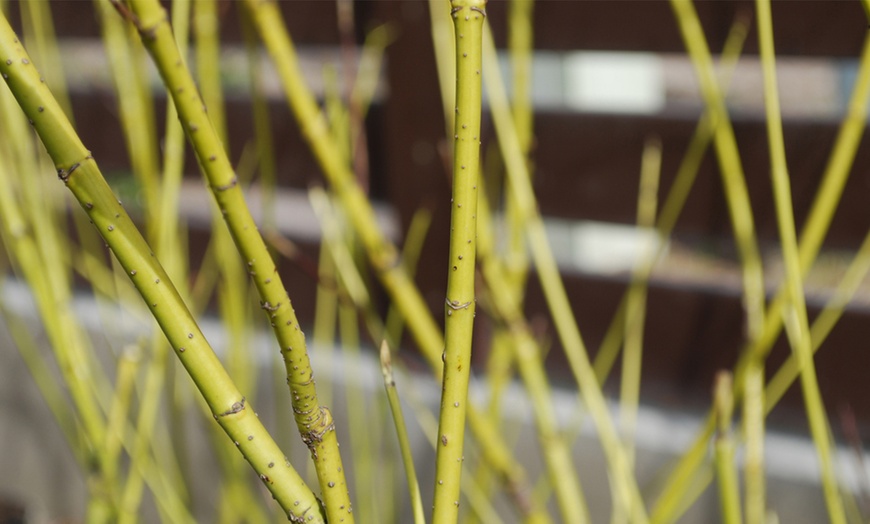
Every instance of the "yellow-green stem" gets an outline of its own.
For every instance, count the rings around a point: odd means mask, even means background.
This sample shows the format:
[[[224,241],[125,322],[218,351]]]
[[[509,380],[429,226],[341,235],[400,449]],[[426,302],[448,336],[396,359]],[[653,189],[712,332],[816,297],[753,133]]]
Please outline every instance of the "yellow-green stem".
[[[109,57],[120,110],[121,120],[134,173],[142,188],[148,236],[155,245],[157,253],[166,265],[167,271],[176,281],[182,281],[183,254],[180,249],[167,247],[177,245],[177,214],[168,215],[164,212],[176,213],[172,192],[176,190],[181,177],[165,176],[163,185],[158,181],[157,144],[153,104],[145,77],[144,50],[134,28],[127,26],[108,2],[97,0],[96,5],[101,17],[104,42]],[[153,433],[158,415],[162,407],[169,349],[163,340],[153,339],[145,378],[144,393],[137,420],[137,432],[133,440],[129,473],[122,493],[120,522],[136,521],[140,513],[139,507],[145,480],[143,462],[151,459],[149,452],[153,450],[154,458],[173,482],[169,488],[183,499],[187,499],[186,484],[177,469],[180,463],[175,452],[181,451],[183,447],[159,450],[159,441]],[[176,15],[175,20],[184,28],[184,2],[178,2],[173,6]],[[171,133],[167,133],[165,144],[166,158],[171,158],[175,149]],[[177,121],[171,116],[167,125],[178,127]]]
[[[389,241],[376,221],[373,208],[350,171],[333,152],[335,147],[330,138],[326,122],[304,80],[292,42],[274,0],[246,0],[245,4],[249,9],[263,41],[272,58],[282,82],[286,97],[306,140],[366,251],[371,265],[388,295],[404,317],[422,354],[432,369],[440,378],[442,366],[441,356],[444,348],[443,337],[420,292],[401,263],[395,246]],[[525,471],[513,457],[499,432],[469,404],[468,425],[478,441],[487,443],[481,451],[492,467],[501,475],[514,501],[528,519],[540,518],[543,509],[527,499],[528,483]]]
[[[475,515],[480,521],[489,524],[502,524],[502,520],[494,509],[490,498],[485,495],[476,484],[473,477],[468,475],[467,468],[463,467],[463,481],[461,486],[462,492],[469,504],[469,511]],[[412,389],[407,391],[407,399],[411,405],[413,413],[426,438],[427,442],[433,451],[442,444],[437,440],[437,421],[434,416],[417,395],[415,391]],[[526,517],[525,522],[538,522],[530,519]]]
[[[669,237],[683,208],[688,197],[715,131],[710,111],[703,114],[694,131],[661,209],[656,225],[657,234],[663,239]],[[627,298],[626,293],[606,332],[594,361],[594,367],[599,383],[603,383],[616,360],[623,338],[624,330],[621,326],[625,321]],[[739,17],[732,26],[723,48],[720,63],[720,81],[724,93],[726,91],[747,35],[749,24],[743,17]],[[642,270],[647,279],[653,268],[653,264],[659,257],[666,243],[662,242],[657,253],[647,259],[647,266]]]
[[[195,39],[196,64],[200,90],[203,101],[206,105],[213,128],[221,140],[226,139],[226,120],[223,108],[223,97],[220,79],[221,72],[218,10],[218,4],[216,0],[197,0],[193,4],[193,27]]]
[[[290,300],[267,248],[248,209],[236,176],[224,149],[213,128],[189,71],[185,67],[174,41],[165,11],[156,0],[135,0],[131,4],[138,30],[161,75],[168,92],[174,101],[185,133],[192,144],[201,168],[207,179],[218,206],[259,293],[262,307],[266,313],[277,337],[284,360],[296,422],[303,440],[309,448],[316,467],[327,516],[331,520],[353,522],[351,507],[331,412],[319,403],[305,341]]]
[[[480,198],[478,214],[478,258],[486,288],[487,303],[500,324],[495,334],[501,334],[493,343],[491,352],[502,351],[499,366],[508,367],[508,362],[514,362],[532,403],[532,411],[546,471],[546,477],[555,492],[556,501],[564,522],[589,522],[589,514],[580,480],[572,459],[569,441],[559,430],[558,419],[543,362],[544,354],[535,338],[522,310],[522,293],[511,282],[503,262],[495,256],[492,217],[486,198]],[[495,394],[487,415],[493,421],[498,420],[498,414],[493,412],[492,405],[499,406]],[[481,468],[478,477],[486,480],[488,470]],[[498,349],[497,342],[503,345],[502,349]],[[506,382],[506,373],[500,373]],[[501,390],[493,388],[496,394]]]
[[[451,230],[449,248],[448,277],[445,305],[445,348],[438,436],[441,445],[437,446],[433,524],[457,522],[463,457],[468,384],[470,376],[473,326],[476,307],[474,290],[477,230],[478,185],[480,164],[481,74],[481,38],[485,15],[485,0],[453,0],[451,13],[454,23],[456,59],[456,99],[454,139],[453,196],[451,200]]]
[[[425,517],[419,485],[415,469],[411,447],[393,375],[389,348],[385,340],[381,345],[380,352],[381,369],[384,379],[384,385],[393,419],[404,465],[411,504],[415,524],[425,524]]]
[[[157,214],[158,220],[155,247],[167,273],[176,282],[187,282],[188,277],[187,266],[188,257],[186,239],[182,237],[183,223],[179,213],[179,201],[184,165],[184,135],[172,97],[166,97],[166,124],[163,139],[163,165],[161,171],[160,195]],[[181,376],[174,373],[176,368],[169,366],[166,371],[170,387],[167,392],[170,404],[170,438],[179,470],[177,483],[183,486],[193,486],[194,473],[190,470],[187,452],[184,418],[190,409],[191,401],[187,394],[190,385],[174,378]],[[173,33],[179,45],[178,50],[182,57],[187,56],[188,36],[190,29],[190,0],[175,0],[172,4]],[[184,285],[179,291],[185,300],[190,296],[190,288]],[[146,53],[143,46],[141,52]]]
[[[252,111],[252,116],[254,124],[254,139],[257,151],[259,180],[259,187],[262,197],[263,229],[267,237],[276,231],[275,191],[276,187],[277,171],[274,150],[274,142],[272,137],[268,103],[264,90],[264,81],[257,38],[254,32],[254,28],[247,11],[241,10],[241,22],[248,64],[248,73],[250,84]]]
[[[328,242],[322,241],[319,249],[318,264],[318,282],[315,301],[314,323],[312,333],[313,341],[317,351],[321,353],[325,365],[332,366],[332,361],[335,357],[335,339],[338,305],[338,294],[334,284],[337,280],[334,260],[329,251]],[[320,394],[326,404],[330,402],[334,393],[331,379],[325,389],[321,388]]]
[[[570,446],[559,430],[558,420],[543,363],[542,352],[522,314],[516,299],[503,284],[509,278],[494,260],[484,264],[483,273],[497,313],[505,321],[517,368],[532,401],[535,424],[549,481],[555,491],[556,499],[563,521],[575,523],[590,522],[588,511],[579,477],[573,463]]]
[[[29,285],[62,377],[75,409],[73,413],[81,424],[81,452],[89,465],[88,480],[92,503],[109,509],[108,486],[103,485],[106,463],[102,445],[105,440],[106,422],[96,397],[94,385],[99,379],[94,375],[101,371],[90,366],[94,361],[86,336],[72,310],[68,251],[64,247],[65,240],[54,223],[58,196],[47,193],[42,180],[13,180],[12,173],[38,173],[40,160],[31,140],[18,140],[14,149],[11,141],[4,141],[0,148],[5,169],[0,169],[4,187],[0,212],[22,275]],[[33,67],[4,16],[0,22],[0,51],[3,55],[0,70],[10,87],[15,75],[7,69],[14,66]],[[25,119],[16,106],[16,93],[0,92],[0,121],[6,137],[27,137],[29,133]],[[20,188],[25,203],[23,208],[15,201],[13,190]],[[47,91],[42,77],[37,76],[37,83]],[[110,517],[110,511],[100,512]]]
[[[246,4],[257,29],[272,57],[282,81],[288,101],[300,125],[303,136],[308,142],[323,171],[368,253],[370,261],[390,296],[402,311],[413,329],[427,359],[433,364],[437,362],[437,369],[440,375],[440,357],[442,336],[423,299],[400,264],[396,249],[377,224],[373,210],[365,194],[355,182],[353,175],[340,157],[334,154],[337,147],[329,134],[327,123],[311,93],[305,84],[291,40],[281,19],[280,12],[274,2],[246,0]]]
[[[764,405],[764,366],[760,360],[755,360],[747,367],[743,387],[743,432],[745,443],[744,478],[745,494],[745,514],[747,524],[764,524],[766,517],[766,486],[764,466],[764,450],[765,414],[763,409]]]
[[[759,42],[764,80],[764,92],[768,138],[771,161],[771,171],[776,211],[786,272],[789,303],[785,315],[794,322],[786,321],[790,342],[800,364],[802,390],[811,434],[815,444],[821,469],[822,485],[830,519],[833,524],[845,524],[846,518],[835,475],[827,418],[819,389],[812,354],[809,325],[804,294],[792,203],[789,177],[787,168],[776,77],[772,19],[769,0],[758,0],[756,4],[758,20]]]
[[[344,378],[344,390],[348,416],[347,426],[351,443],[351,454],[354,466],[354,480],[357,505],[355,510],[359,519],[365,522],[378,522],[382,521],[378,514],[379,510],[375,494],[375,484],[369,480],[380,476],[375,473],[376,455],[372,442],[377,441],[376,434],[378,424],[373,411],[368,405],[357,373]],[[341,338],[342,361],[351,369],[359,369],[361,362],[358,314],[353,304],[339,304],[339,331]]]
[[[116,369],[116,385],[107,422],[106,442],[104,443],[107,462],[106,472],[107,479],[113,482],[117,482],[120,451],[122,450],[123,432],[130,411],[133,388],[139,365],[141,348],[134,345],[123,348]]]
[[[634,269],[626,300],[627,306],[625,325],[625,345],[623,353],[622,375],[620,383],[620,428],[628,462],[633,470],[635,460],[635,444],[637,417],[640,395],[643,342],[649,274],[644,269],[654,264],[650,260],[655,254],[656,246],[647,241],[643,245]],[[652,232],[655,225],[662,152],[661,142],[657,138],[647,139],[642,157],[637,210],[637,226],[641,231]],[[622,522],[626,516],[625,511],[629,506],[629,501],[614,504],[614,514],[619,516],[614,521]]]
[[[533,44],[533,20],[534,0],[512,0],[508,7],[509,25],[508,46],[510,53],[512,80],[512,102],[511,111],[516,129],[521,152],[527,163],[529,177],[534,172],[530,155],[534,133],[533,128],[533,110],[531,97]],[[506,181],[505,216],[508,234],[507,248],[504,257],[510,279],[509,283],[522,297],[528,275],[529,259],[523,232],[522,213],[513,197],[509,181]]]
[[[414,214],[408,227],[402,248],[401,260],[409,277],[413,278],[432,218],[432,211],[426,207],[421,207]],[[397,344],[401,341],[404,324],[404,320],[401,313],[395,305],[391,304],[385,320],[385,327],[387,339]]]
[[[435,57],[444,116],[445,136],[451,135],[454,127],[455,101],[455,88],[454,39],[450,37],[452,32],[451,27],[450,14],[451,6],[450,2],[443,0],[428,0],[429,5],[431,33]]]
[[[0,21],[0,72],[55,163],[58,175],[82,206],[136,287],[207,403],[211,412],[288,514],[294,518],[314,517],[311,522],[321,522],[318,502],[269,435],[245,399],[229,378],[170,280],[125,210],[106,183],[93,158],[78,137],[41,78],[4,16]],[[162,15],[156,26],[158,32],[169,27],[164,24],[166,18]],[[156,22],[144,16],[139,20]]]
[[[737,470],[735,462],[735,446],[731,428],[731,423],[733,412],[732,375],[728,372],[719,372],[715,378],[714,389],[714,410],[717,421],[717,432],[714,443],[715,449],[715,459],[723,524],[741,524],[741,518]]]
[[[52,91],[70,121],[74,121],[64,67],[57,44],[56,35],[49,2],[34,1],[20,3],[23,26],[23,31],[26,37],[36,37],[28,40],[32,55],[44,66],[44,75],[47,84]]]
[[[212,205],[212,241],[215,247],[213,253],[220,271],[217,293],[218,308],[228,343],[227,369],[239,388],[252,394],[255,381],[251,364],[248,310],[248,282],[240,259],[235,252],[231,236],[222,224],[221,214]],[[226,122],[221,77],[218,8],[216,0],[203,0],[193,3],[193,17],[198,85],[213,128],[219,140],[226,145]],[[230,502],[221,506],[222,512],[228,522],[236,521],[241,517],[257,520],[255,515],[260,508],[254,504],[256,500],[249,492],[247,484],[242,481],[243,466],[239,460],[220,442],[216,451],[220,454],[223,477],[220,500]],[[255,401],[254,395],[249,395],[251,401]]]
[[[147,64],[143,59],[144,50],[133,32],[115,12],[110,3],[104,0],[95,0],[94,4],[100,16],[103,42],[109,62],[117,98],[119,114],[132,170],[141,190],[144,210],[144,222],[149,229],[146,235],[150,242],[155,240],[155,229],[159,228],[158,215],[161,201],[158,195],[158,149],[154,106],[147,80]]]
[[[864,40],[858,71],[846,113],[841,125],[814,201],[800,237],[799,249],[802,277],[805,277],[817,255],[829,227],[847,179],[865,127],[870,91],[870,36]],[[682,499],[683,486],[692,478],[694,471],[702,465],[707,443],[713,432],[712,418],[708,418],[691,447],[683,456],[672,472],[655,506],[653,517],[653,522],[670,522],[674,520]],[[788,289],[783,285],[768,308],[762,336],[746,345],[741,352],[741,357],[735,368],[736,393],[741,394],[745,372],[751,358],[767,354],[780,333]],[[768,398],[767,405],[772,408],[772,403]]]
[[[870,271],[870,233],[868,233],[843,276],[833,295],[819,314],[814,320],[810,330],[813,352],[817,351],[823,343],[842,315],[846,307]],[[800,373],[798,360],[796,354],[791,354],[768,382],[764,394],[764,413],[768,414],[782,397]]]
[[[760,337],[764,318],[764,287],[761,261],[755,238],[754,224],[743,171],[735,138],[705,36],[692,3],[688,0],[670,0],[677,20],[685,46],[693,63],[707,109],[715,123],[714,143],[737,247],[740,254],[743,277],[743,298],[747,323],[748,339],[754,340]]]
[[[493,119],[501,149],[507,157],[506,166],[512,185],[513,193],[524,215],[526,224],[526,235],[552,317],[573,373],[580,387],[580,394],[595,423],[606,456],[622,500],[630,501],[630,519],[634,522],[647,522],[646,511],[636,482],[594,372],[576,322],[550,246],[547,240],[542,218],[536,205],[525,162],[520,156],[517,135],[509,114],[506,94],[502,83],[491,32],[486,31],[484,41],[484,62],[487,72],[487,84]]]

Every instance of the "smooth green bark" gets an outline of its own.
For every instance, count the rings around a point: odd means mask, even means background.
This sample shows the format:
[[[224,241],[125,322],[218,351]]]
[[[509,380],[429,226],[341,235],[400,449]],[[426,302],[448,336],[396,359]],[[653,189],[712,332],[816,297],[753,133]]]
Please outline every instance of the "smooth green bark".
[[[476,304],[474,291],[477,230],[478,185],[480,164],[481,74],[481,48],[482,30],[485,18],[485,0],[453,0],[451,13],[454,23],[456,60],[456,105],[454,123],[454,156],[447,292],[445,303],[445,344],[441,402],[439,422],[433,518],[434,523],[457,522],[463,457],[468,384],[470,373],[473,326]]]

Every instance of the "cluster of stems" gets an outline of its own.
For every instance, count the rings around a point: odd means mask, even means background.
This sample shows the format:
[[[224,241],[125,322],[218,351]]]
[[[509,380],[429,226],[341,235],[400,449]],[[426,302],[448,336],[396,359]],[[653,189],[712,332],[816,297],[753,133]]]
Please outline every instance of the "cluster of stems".
[[[670,0],[706,106],[663,206],[657,199],[663,145],[653,137],[646,142],[640,174],[637,226],[670,236],[708,147],[715,149],[741,266],[747,337],[734,371],[717,374],[711,411],[697,439],[670,474],[656,500],[647,508],[634,470],[647,287],[658,255],[651,247],[640,260],[594,362],[576,323],[532,189],[533,110],[531,102],[532,0],[512,0],[509,8],[513,101],[508,100],[486,14],[486,0],[429,0],[452,170],[449,245],[442,331],[414,282],[409,260],[418,256],[423,234],[410,231],[402,254],[380,227],[367,194],[364,118],[375,84],[345,71],[345,90],[328,69],[325,109],[321,109],[303,77],[293,45],[274,0],[244,0],[242,20],[249,60],[256,61],[258,37],[269,53],[301,131],[331,187],[309,193],[323,228],[315,337],[324,345],[332,344],[337,323],[346,357],[357,365],[360,327],[382,343],[380,356],[387,403],[394,422],[415,524],[425,524],[426,518],[387,340],[398,342],[404,322],[442,387],[437,425],[429,412],[414,411],[436,451],[431,522],[499,522],[489,494],[498,480],[528,524],[551,522],[544,506],[551,490],[562,521],[576,523],[592,521],[564,422],[558,418],[544,363],[544,350],[523,310],[524,292],[532,262],[584,408],[595,425],[608,467],[614,522],[674,522],[714,477],[717,482],[723,522],[756,524],[768,520],[764,468],[765,418],[794,381],[800,381],[829,517],[833,523],[846,523],[848,504],[837,484],[829,425],[819,389],[813,357],[870,269],[870,232],[823,312],[810,324],[803,285],[830,225],[863,133],[870,95],[870,37],[865,42],[850,102],[815,201],[800,236],[795,227],[778,94],[770,1],[756,1],[772,185],[786,279],[772,301],[766,304],[761,260],[744,173],[724,94],[750,24],[743,18],[734,23],[718,73],[691,0]],[[257,494],[243,479],[238,451],[292,522],[353,523],[354,515],[333,415],[323,402],[333,391],[317,392],[305,337],[277,267],[244,197],[245,176],[229,161],[220,71],[219,6],[216,0],[173,1],[172,22],[158,0],[96,0],[133,173],[142,195],[143,236],[75,132],[47,4],[31,2],[22,7],[25,32],[48,69],[41,75],[4,15],[0,19],[0,71],[13,96],[0,96],[0,130],[26,135],[25,116],[45,147],[58,176],[85,213],[75,213],[74,225],[85,255],[78,267],[99,291],[119,297],[133,288],[165,337],[125,349],[117,358],[114,385],[100,371],[88,337],[71,312],[71,277],[54,259],[64,259],[68,243],[36,186],[12,176],[12,171],[39,169],[34,150],[0,145],[0,214],[0,234],[18,272],[31,286],[68,394],[68,401],[34,351],[21,351],[82,467],[88,469],[88,522],[137,522],[145,484],[154,492],[161,518],[194,523],[186,488],[193,481],[180,455],[185,435],[161,427],[161,417],[178,416],[180,407],[163,413],[163,388],[176,388],[167,360],[174,353],[201,395],[207,412],[229,438],[213,443],[226,482],[219,496],[224,507],[246,508],[221,513],[225,519],[266,520],[266,511],[248,501]],[[175,287],[187,277],[178,207],[186,136],[215,202],[212,268],[201,271],[219,287],[218,303],[230,344],[226,369],[206,339],[193,313],[210,300],[207,282]],[[251,284],[278,344],[289,392],[286,409],[311,457],[320,497],[307,485],[253,410],[256,375],[247,349],[251,314],[245,306]],[[383,434],[370,428],[366,402],[345,383],[359,519],[392,520],[370,478],[378,470],[370,453]],[[501,429],[501,395],[515,372],[529,395],[546,479],[536,491]],[[481,153],[482,77],[506,177],[501,193],[505,241],[496,246],[494,203],[486,198]],[[492,398],[486,410],[472,404],[468,395],[478,302],[495,323],[487,383]],[[153,107],[142,61],[147,51],[156,66],[169,98],[162,174]],[[276,177],[265,99],[257,92],[253,109],[262,184],[272,188]],[[620,424],[614,422],[601,387],[622,349]],[[353,64],[353,3],[338,0],[343,68]],[[784,327],[793,353],[765,385],[765,359]],[[391,300],[391,314],[381,320],[363,274],[367,261]],[[93,255],[98,249],[89,221],[130,283],[124,289]],[[267,193],[266,230],[277,250],[289,251],[274,226],[272,190]],[[189,23],[195,35],[198,85],[186,64]],[[390,37],[381,27],[369,35],[378,58]],[[35,345],[25,330],[10,321],[12,335],[21,348]],[[135,401],[140,354],[149,355],[140,400]],[[745,445],[743,501],[734,449]],[[482,458],[475,472],[464,461],[469,447]],[[735,410],[742,409],[742,433],[732,431]],[[255,92],[262,82],[255,64],[250,71]],[[124,451],[130,456],[126,483],[121,480]],[[477,442],[466,444],[466,426]]]

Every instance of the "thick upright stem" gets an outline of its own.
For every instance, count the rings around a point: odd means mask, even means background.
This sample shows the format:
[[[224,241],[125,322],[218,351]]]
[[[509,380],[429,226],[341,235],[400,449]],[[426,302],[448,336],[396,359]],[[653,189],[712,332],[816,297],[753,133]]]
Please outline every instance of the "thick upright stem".
[[[482,31],[485,15],[485,0],[453,0],[451,13],[454,21],[456,60],[456,101],[454,135],[453,195],[451,209],[451,230],[446,305],[444,365],[438,439],[440,443],[437,449],[433,523],[456,522],[458,515],[467,398],[475,307],[474,284],[475,269],[480,142]]]

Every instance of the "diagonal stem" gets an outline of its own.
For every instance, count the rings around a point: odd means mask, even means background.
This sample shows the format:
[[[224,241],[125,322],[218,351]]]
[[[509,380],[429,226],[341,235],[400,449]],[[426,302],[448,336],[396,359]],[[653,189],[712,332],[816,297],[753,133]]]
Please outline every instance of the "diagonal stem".
[[[304,336],[299,326],[293,307],[273,261],[246,204],[235,173],[208,115],[189,70],[185,67],[171,32],[166,13],[157,0],[134,0],[131,4],[133,18],[145,46],[151,55],[176,106],[180,120],[231,234],[260,295],[261,306],[267,315],[280,345],[280,350],[284,359],[295,419],[303,440],[310,450],[314,461],[328,520],[352,522],[351,506],[332,416],[329,410],[319,403]]]
[[[56,166],[58,175],[79,202],[148,306],[186,370],[205,399],[216,420],[235,444],[291,519],[308,522],[323,522],[317,499],[285,457],[223,367],[169,278],[125,210],[104,179],[94,159],[74,131],[72,126],[49,91],[5,17],[0,17],[0,72],[24,112],[30,120]]]

